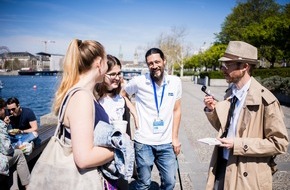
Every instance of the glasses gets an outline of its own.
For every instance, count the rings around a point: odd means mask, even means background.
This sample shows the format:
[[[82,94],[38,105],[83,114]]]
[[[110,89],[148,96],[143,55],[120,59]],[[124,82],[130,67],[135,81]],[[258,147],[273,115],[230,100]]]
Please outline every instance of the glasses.
[[[232,63],[222,63],[220,67],[221,71],[222,69],[227,70],[231,67],[233,66],[237,67],[238,65],[238,68],[241,63],[239,62],[234,62]]]
[[[116,72],[112,73],[107,73],[106,76],[107,76],[111,79],[115,79],[118,75],[119,78],[123,76],[123,73],[122,72],[114,73]]]
[[[17,108],[15,108],[8,109],[9,112],[13,111],[14,113],[16,109]]]

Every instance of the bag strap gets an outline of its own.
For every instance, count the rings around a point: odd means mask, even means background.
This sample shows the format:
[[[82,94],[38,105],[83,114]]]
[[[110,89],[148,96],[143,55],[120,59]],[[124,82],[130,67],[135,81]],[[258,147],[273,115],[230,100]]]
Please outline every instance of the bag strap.
[[[61,125],[62,126],[64,118],[65,111],[67,106],[67,104],[69,100],[75,92],[79,91],[82,88],[78,87],[75,87],[77,88],[74,88],[68,91],[65,96],[63,100],[62,101],[58,115],[58,122],[54,135],[55,137],[59,134],[60,130]]]

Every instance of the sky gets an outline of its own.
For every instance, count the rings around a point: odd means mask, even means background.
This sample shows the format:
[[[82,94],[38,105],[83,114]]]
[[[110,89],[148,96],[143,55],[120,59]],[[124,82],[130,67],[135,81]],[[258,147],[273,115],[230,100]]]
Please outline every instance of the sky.
[[[44,52],[55,54],[65,54],[68,46],[72,39],[91,40],[96,40],[103,44],[107,53],[114,55],[118,57],[119,53],[123,53],[123,60],[130,61],[134,59],[134,53],[137,52],[140,60],[144,61],[144,52],[149,48],[155,46],[158,39],[161,34],[171,34],[172,27],[181,28],[185,28],[187,36],[184,39],[184,43],[191,47],[191,51],[196,51],[201,48],[205,48],[215,41],[215,33],[220,32],[222,23],[236,5],[236,0],[0,0],[0,46],[7,46],[11,52],[22,52],[26,51],[33,54]],[[290,0],[276,0],[280,4],[286,4]]]

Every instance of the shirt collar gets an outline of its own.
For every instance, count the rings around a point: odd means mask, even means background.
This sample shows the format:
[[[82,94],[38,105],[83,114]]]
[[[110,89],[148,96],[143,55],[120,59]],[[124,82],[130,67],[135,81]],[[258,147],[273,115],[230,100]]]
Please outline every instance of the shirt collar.
[[[246,96],[247,92],[249,89],[251,83],[251,79],[240,89],[236,88],[236,87],[234,84],[233,87],[231,98],[234,96],[236,96],[240,102],[245,96]]]
[[[161,87],[162,86],[169,83],[168,73],[165,71],[164,70],[164,74],[162,83]],[[148,73],[150,72],[146,73],[146,81],[147,83],[151,83],[152,85],[151,76],[150,78],[150,73]]]

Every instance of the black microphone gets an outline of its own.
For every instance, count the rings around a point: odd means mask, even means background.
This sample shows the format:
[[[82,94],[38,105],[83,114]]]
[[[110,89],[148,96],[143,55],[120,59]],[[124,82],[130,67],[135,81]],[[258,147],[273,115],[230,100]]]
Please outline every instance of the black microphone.
[[[201,89],[206,95],[211,96],[212,96],[214,100],[218,101],[218,100],[214,98],[214,96],[209,93],[208,94],[207,88],[204,84]]]

